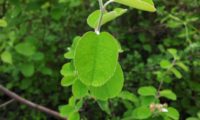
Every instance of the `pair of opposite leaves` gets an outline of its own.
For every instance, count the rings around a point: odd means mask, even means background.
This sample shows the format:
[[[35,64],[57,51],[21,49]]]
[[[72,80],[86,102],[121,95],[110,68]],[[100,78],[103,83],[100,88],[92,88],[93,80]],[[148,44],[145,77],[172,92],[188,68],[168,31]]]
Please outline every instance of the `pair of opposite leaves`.
[[[120,51],[120,46],[118,42],[113,36],[106,32],[103,32],[98,35],[96,33],[92,32],[87,32],[87,33],[82,36],[82,37],[75,39],[74,43],[71,48],[70,53],[65,54],[65,57],[73,59],[73,64],[69,63],[64,65],[61,71],[61,75],[65,76],[63,80],[62,81],[62,85],[67,86],[73,84],[72,86],[72,90],[74,94],[75,94],[79,97],[81,97],[87,93],[88,88],[91,94],[91,95],[98,99],[104,100],[117,96],[121,90],[123,86],[124,79],[122,70],[118,62],[118,55]],[[77,79],[70,83],[69,80],[71,79]],[[76,77],[75,74],[76,74],[74,71],[78,72]]]
[[[155,9],[154,4],[152,0],[115,0],[113,1],[130,7],[131,7],[141,10],[152,12],[156,11],[156,7]],[[117,8],[112,11],[108,12],[104,11],[106,12],[104,13],[101,25],[103,25],[110,21],[111,21],[124,14],[125,12],[126,14],[127,9]],[[88,25],[92,28],[96,28],[98,24],[100,13],[101,15],[100,10],[97,10],[95,11],[89,15],[88,19],[87,20]]]

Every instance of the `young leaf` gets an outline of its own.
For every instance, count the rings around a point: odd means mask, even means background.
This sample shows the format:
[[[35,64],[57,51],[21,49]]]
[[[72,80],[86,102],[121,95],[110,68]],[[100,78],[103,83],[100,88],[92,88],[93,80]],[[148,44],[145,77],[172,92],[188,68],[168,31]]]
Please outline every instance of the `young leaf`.
[[[178,58],[177,54],[177,50],[172,48],[171,48],[167,50],[175,59]]]
[[[64,54],[64,57],[67,59],[73,59],[74,57],[75,51],[75,47],[76,49],[77,44],[81,37],[80,36],[76,36],[73,40],[73,45],[72,43],[71,49],[70,47],[68,52]]]
[[[144,106],[148,106],[152,103],[156,101],[155,98],[155,96],[140,96],[141,105]]]
[[[69,51],[64,54],[64,58],[69,59],[73,59],[74,58],[74,54],[71,49]]]
[[[27,64],[23,64],[19,66],[19,68],[22,73],[25,77],[31,77],[34,73],[35,69],[33,64],[31,63],[25,63]]]
[[[166,115],[174,120],[179,120],[180,114],[179,116],[179,112],[174,108],[170,107],[168,108],[168,112],[166,112]]]
[[[69,115],[69,120],[80,120],[80,114],[77,112],[75,112]]]
[[[167,60],[162,60],[160,63],[161,68],[166,69],[170,68],[172,66],[170,62]]]
[[[138,90],[138,94],[142,95],[143,96],[155,96],[157,91],[153,86],[146,86],[144,87],[140,87]]]
[[[134,109],[132,113],[132,118],[135,119],[145,119],[149,118],[152,114],[149,108],[145,106],[141,106],[141,107]]]
[[[127,10],[128,9],[116,8],[114,10],[109,12],[105,12],[102,19],[102,23],[101,25],[107,24],[106,23],[111,21],[124,14]],[[88,19],[87,17],[87,22],[90,27],[92,28],[96,28],[98,24],[100,15],[100,10],[97,10],[95,11],[89,15]]]
[[[177,98],[175,93],[170,90],[163,90],[161,91],[160,92],[160,96],[163,97],[173,100],[176,100]]]
[[[106,112],[107,114],[111,115],[111,111],[109,107],[109,102],[107,101],[98,101],[98,104],[102,110]]]
[[[82,83],[80,82],[82,81],[76,80],[74,84],[72,86],[72,91],[73,95],[77,98],[81,98],[87,95],[88,93],[88,91],[87,86],[86,86]]]
[[[76,77],[72,76],[68,75],[70,76],[66,76],[61,79],[61,85],[65,87],[67,87],[71,85],[76,81]]]
[[[10,52],[8,51],[4,51],[1,55],[1,60],[6,63],[12,64],[12,56]]]
[[[102,86],[98,87],[91,87],[90,89],[91,95],[95,97],[96,99],[101,100],[106,100],[110,98],[116,97],[121,91],[123,86],[124,78],[122,70],[119,64],[118,63],[117,68],[114,75],[113,75],[109,81]]]
[[[119,95],[119,97],[125,100],[128,100],[134,103],[135,104],[139,103],[138,102],[138,99],[136,95],[133,95],[135,94],[128,91],[122,91]]]
[[[115,0],[113,1],[127,6],[132,7],[137,9],[151,12],[155,12],[156,11],[156,7],[155,9],[154,4],[152,0]]]
[[[75,112],[74,107],[75,106],[67,105],[62,105],[64,106],[60,106],[59,109],[60,115],[64,117],[68,117],[70,115]]]
[[[185,120],[199,120],[199,119],[194,117],[190,117]]]
[[[23,42],[25,43],[20,43],[15,46],[15,50],[20,54],[24,55],[25,56],[30,56],[34,54],[36,49],[34,45],[28,42]]]
[[[67,63],[63,65],[61,71],[60,70],[61,75],[66,76],[74,76],[75,74],[75,72],[73,71],[75,71],[72,63]]]
[[[99,35],[93,32],[87,32],[79,41],[75,51],[74,65],[78,73],[78,76],[81,82],[82,82],[88,86],[94,86],[96,87],[101,86],[107,82],[113,75],[116,69],[118,56],[118,43],[117,43],[115,38],[111,35],[109,33],[103,32]]]
[[[173,73],[178,79],[182,78],[182,74],[175,68],[174,67],[170,69]]]
[[[76,76],[74,67],[72,63],[67,63],[63,65],[61,70],[60,73],[64,76],[61,81],[61,85],[66,87],[72,85],[77,78]]]
[[[186,73],[187,71],[188,73],[189,69],[185,64],[181,62],[177,62],[176,65],[183,69]]]
[[[3,19],[0,19],[0,27],[7,27],[7,21]]]

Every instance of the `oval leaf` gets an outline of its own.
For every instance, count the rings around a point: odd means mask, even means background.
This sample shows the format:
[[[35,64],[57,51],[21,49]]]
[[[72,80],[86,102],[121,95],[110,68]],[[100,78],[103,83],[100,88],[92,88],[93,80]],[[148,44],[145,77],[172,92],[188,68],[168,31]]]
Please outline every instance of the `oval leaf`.
[[[12,56],[10,52],[8,51],[4,51],[1,55],[1,60],[6,63],[12,64]]]
[[[20,67],[19,68],[22,73],[25,77],[31,77],[34,73],[35,69],[33,64],[30,63],[28,64],[29,63],[20,65]]]
[[[116,97],[121,91],[123,86],[124,78],[122,70],[120,66],[121,65],[118,65],[114,75],[111,78],[107,83],[102,86],[98,87],[91,87],[90,89],[91,95],[95,97],[97,99],[102,100],[106,100],[110,98]]]
[[[87,86],[86,86],[78,80],[76,80],[74,84],[72,86],[72,91],[73,95],[77,98],[81,98],[87,95],[88,93],[88,91]]]
[[[166,115],[174,120],[179,120],[179,116],[180,117],[179,113],[175,108],[171,107],[169,107],[168,110],[168,112],[166,112]]]
[[[143,87],[140,87],[138,91],[138,95],[139,94],[143,96],[155,96],[157,92],[157,90],[152,86],[147,86]]]
[[[117,8],[112,11],[104,13],[102,20],[101,26],[102,25],[103,25],[110,21],[111,21],[124,14],[127,10],[128,9]],[[95,11],[89,15],[89,18],[88,16],[87,21],[88,25],[92,28],[96,28],[98,24],[100,15],[100,10],[97,10]]]
[[[118,56],[118,45],[114,37],[108,33],[104,32],[103,32],[99,35],[93,32],[88,32],[80,39],[75,51],[75,55],[74,62],[75,67],[78,72],[78,76],[81,82],[82,82],[88,86],[94,86],[96,87],[101,86],[107,82],[113,75],[116,69]]]
[[[155,9],[154,4],[152,0],[115,0],[113,1],[127,6],[132,7],[137,9],[151,12],[155,12],[156,11],[156,7]]]
[[[166,69],[168,69],[173,65],[169,62],[171,61],[166,60],[162,60],[160,63],[161,68]]]
[[[177,98],[175,93],[170,90],[163,90],[161,91],[160,92],[160,96],[163,97],[173,100],[176,100]]]
[[[63,86],[67,86],[65,87],[72,85],[77,78],[76,76],[74,67],[72,63],[67,63],[63,65],[61,70],[60,73],[64,76],[61,81],[61,85]]]
[[[173,74],[177,77],[175,78],[181,79],[182,78],[182,74],[175,68],[174,67],[169,70],[172,70],[170,71],[174,73]]]
[[[144,106],[134,109],[132,115],[133,119],[145,119],[149,118],[152,114],[149,108],[145,106]]]
[[[128,91],[122,91],[119,95],[120,98],[126,100],[128,100],[134,103],[135,104],[137,104],[139,100],[138,99],[136,95],[133,95],[135,94]]]
[[[0,27],[7,27],[7,21],[3,19],[0,19]]]
[[[15,46],[15,50],[20,54],[21,54],[25,56],[30,56],[34,54],[36,49],[35,46],[30,43],[26,42],[22,43],[20,43]]]

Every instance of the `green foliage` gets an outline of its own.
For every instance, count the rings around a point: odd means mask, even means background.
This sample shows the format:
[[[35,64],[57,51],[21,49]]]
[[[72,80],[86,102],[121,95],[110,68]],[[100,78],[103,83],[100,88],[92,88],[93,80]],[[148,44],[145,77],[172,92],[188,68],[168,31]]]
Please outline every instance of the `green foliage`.
[[[0,83],[19,94],[28,99],[56,110],[59,104],[66,104],[59,108],[61,115],[71,120],[85,119],[92,120],[105,120],[109,119],[116,120],[131,120],[136,119],[159,120],[196,120],[200,118],[198,114],[200,106],[199,96],[200,88],[199,78],[200,58],[199,56],[200,46],[199,40],[200,36],[199,29],[200,19],[198,10],[200,4],[198,0],[184,0],[180,2],[164,0],[162,1],[155,1],[156,9],[152,0],[111,0],[111,6],[109,3],[104,11],[103,20],[101,24],[103,31],[109,31],[109,35],[118,39],[114,42],[107,44],[108,40],[96,40],[84,46],[88,47],[93,45],[96,49],[97,41],[102,41],[103,46],[108,45],[104,56],[96,60],[100,62],[108,62],[104,70],[105,65],[100,64],[101,70],[107,74],[107,78],[101,73],[101,77],[106,78],[99,82],[103,85],[95,86],[86,84],[82,81],[75,64],[76,49],[81,46],[79,43],[86,31],[92,31],[91,27],[97,30],[97,25],[99,21],[99,10],[98,2],[91,0],[87,1],[79,0],[60,0],[56,1],[50,0],[0,0],[0,72]],[[1,115],[0,119],[7,119],[11,120],[20,119],[27,119],[42,120],[53,119],[52,117],[42,113],[31,110],[23,105],[13,102],[0,110]],[[117,49],[114,67],[109,67],[113,62],[104,59],[108,58],[111,59],[107,52],[114,45]],[[119,77],[114,76],[118,64],[120,64],[122,71],[118,75]],[[0,95],[0,102],[1,104],[10,99],[4,95]],[[85,73],[89,70],[85,67],[82,71],[87,78],[92,76]],[[91,59],[81,64],[81,68],[89,64]],[[97,94],[93,95],[92,88],[98,89]],[[88,55],[77,60],[89,59]],[[95,36],[99,36],[98,31],[92,32]],[[83,54],[86,50],[81,48],[80,53]],[[148,13],[143,11],[153,12],[157,9],[156,13]],[[64,63],[61,75],[59,71]],[[109,74],[105,71],[112,69]],[[92,13],[87,19],[88,13]],[[93,52],[95,52],[92,48],[88,48]],[[132,11],[132,8],[136,8],[137,10]],[[99,31],[100,35],[105,32]],[[162,82],[160,90],[158,88]],[[93,83],[88,81],[84,79],[88,83]],[[85,24],[89,23],[89,27]],[[66,53],[63,58],[64,51]],[[107,2],[108,0],[102,1]]]

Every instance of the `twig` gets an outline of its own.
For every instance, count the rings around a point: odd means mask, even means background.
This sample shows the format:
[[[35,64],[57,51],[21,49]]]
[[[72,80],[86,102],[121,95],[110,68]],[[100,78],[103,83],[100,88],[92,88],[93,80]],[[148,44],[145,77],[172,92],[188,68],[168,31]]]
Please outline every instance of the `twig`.
[[[16,100],[12,99],[0,105],[0,108],[4,107],[11,103],[15,101]]]
[[[64,120],[68,120],[66,118],[62,117],[59,113],[55,111],[45,107],[32,102],[21,97],[15,93],[9,90],[0,84],[0,91],[10,97],[17,101],[30,107],[37,110],[45,113],[54,117],[58,119]]]
[[[156,98],[159,98],[160,96],[160,91],[162,87],[164,80],[163,78],[160,82],[158,89],[157,88],[157,93]],[[174,59],[172,63],[172,66],[167,69],[166,74],[170,71],[170,70],[176,63],[176,59]]]
[[[98,34],[100,34],[100,31],[103,18],[104,12],[106,11],[106,7],[115,0],[111,0],[107,1],[104,5],[102,0],[98,0],[100,9],[100,14],[98,24],[96,28],[95,27],[95,32]]]
[[[100,32],[101,26],[104,12],[104,8],[103,5],[104,7],[103,2],[102,0],[98,0],[100,9],[100,14],[98,24],[96,28],[95,27],[95,31],[98,35]]]

